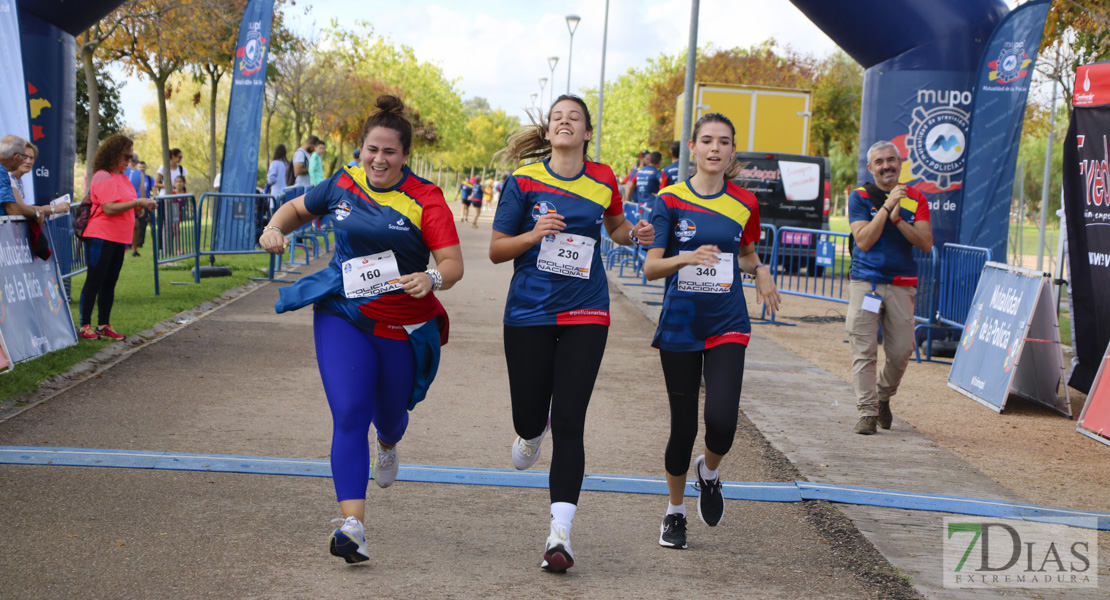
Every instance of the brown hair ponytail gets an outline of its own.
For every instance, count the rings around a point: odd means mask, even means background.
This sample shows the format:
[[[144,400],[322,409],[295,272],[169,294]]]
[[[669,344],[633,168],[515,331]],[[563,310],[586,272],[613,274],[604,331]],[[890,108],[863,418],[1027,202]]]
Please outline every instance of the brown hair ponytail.
[[[391,95],[380,95],[375,102],[376,111],[370,115],[365,122],[362,136],[363,142],[372,129],[376,127],[382,127],[396,131],[402,144],[403,151],[406,155],[410,153],[413,130],[411,123],[404,115],[405,106],[399,97]]]
[[[532,111],[527,111],[531,124],[520,127],[510,135],[506,147],[497,153],[497,157],[513,163],[524,161],[541,160],[549,157],[552,153],[550,142],[545,137],[549,124],[550,108],[547,115],[539,114],[538,119]],[[552,104],[552,108],[561,101],[570,100],[578,104],[586,118],[586,131],[593,131],[592,122],[589,110],[584,101],[575,95],[565,94],[558,97]],[[583,158],[587,158],[589,141],[583,145]]]

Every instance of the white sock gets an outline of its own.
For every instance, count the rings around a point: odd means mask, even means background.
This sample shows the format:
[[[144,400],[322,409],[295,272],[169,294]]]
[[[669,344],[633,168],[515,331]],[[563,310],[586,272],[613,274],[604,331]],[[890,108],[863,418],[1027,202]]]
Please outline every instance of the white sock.
[[[686,516],[686,511],[684,503],[677,505],[673,505],[668,502],[668,508],[665,514],[667,515],[676,514],[680,514]]]
[[[544,437],[544,433],[541,433],[540,435],[530,439],[525,440],[528,444],[533,445],[537,444]]]
[[[556,502],[551,504],[551,533],[554,533],[554,527],[558,526],[566,528],[568,535],[573,522],[577,507],[575,504],[564,502]]]
[[[716,470],[711,471],[706,468],[704,460],[700,468],[700,475],[702,479],[708,482],[718,479],[718,471]]]

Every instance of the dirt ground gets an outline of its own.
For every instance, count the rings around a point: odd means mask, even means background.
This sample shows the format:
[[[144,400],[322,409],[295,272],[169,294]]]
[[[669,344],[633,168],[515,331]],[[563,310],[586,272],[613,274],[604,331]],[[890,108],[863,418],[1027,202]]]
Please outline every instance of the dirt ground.
[[[1014,396],[1009,399],[1004,413],[998,414],[946,386],[951,365],[912,361],[893,400],[892,412],[940,445],[950,450],[1030,503],[1086,510],[1110,511],[1110,467],[1110,448],[1076,432],[1076,422],[1087,396],[1073,389],[1068,389],[1074,421],[1044,407]],[[754,334],[768,336],[808,360],[847,381],[850,375],[850,354],[843,320],[827,322],[803,321],[804,317],[844,317],[848,305],[786,295],[778,320],[795,326],[756,325]],[[749,302],[749,310],[756,316],[761,307]],[[1057,392],[1062,396],[1065,388],[1062,384]],[[1070,364],[1070,355],[1065,354],[1065,364]],[[951,358],[939,358],[950,363]]]

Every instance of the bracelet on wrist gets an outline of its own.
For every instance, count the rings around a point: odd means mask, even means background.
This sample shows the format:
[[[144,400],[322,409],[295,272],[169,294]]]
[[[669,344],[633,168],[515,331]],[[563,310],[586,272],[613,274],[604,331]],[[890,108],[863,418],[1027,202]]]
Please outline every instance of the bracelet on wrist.
[[[903,220],[900,216],[894,215],[892,215],[890,220],[892,224],[896,225],[902,221]]]
[[[284,236],[285,235],[282,229],[276,226],[271,225],[267,225],[263,227],[263,232],[264,232],[268,230],[274,230],[278,232],[280,234]]]
[[[429,268],[425,272],[430,278],[432,282],[432,290],[437,291],[441,289],[443,284],[442,274],[437,270],[439,269]]]

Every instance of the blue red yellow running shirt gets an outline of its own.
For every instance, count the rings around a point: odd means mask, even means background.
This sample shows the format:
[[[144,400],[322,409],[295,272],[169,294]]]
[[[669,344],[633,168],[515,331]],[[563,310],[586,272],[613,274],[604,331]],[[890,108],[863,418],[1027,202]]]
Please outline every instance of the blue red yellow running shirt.
[[[663,175],[661,186],[664,188],[679,182],[679,161],[676,160],[662,169]]]
[[[622,215],[622,204],[614,174],[607,165],[585,161],[583,169],[575,178],[562,178],[550,170],[548,160],[520,167],[507,179],[498,204],[493,229],[506,235],[515,236],[532,231],[537,220],[544,214],[555,213],[564,217],[566,226],[561,233],[586,236],[600,242],[603,217]],[[599,243],[594,248],[588,280],[540,270],[537,266],[541,245],[537,243],[516,258],[504,316],[504,324],[511,326],[534,326],[576,324],[596,324],[609,325],[609,295]]]
[[[913,256],[913,246],[888,218],[878,240],[869,250],[863,251],[857,246],[853,249],[850,273],[852,279],[884,284],[916,286],[918,269]],[[907,197],[900,201],[899,216],[911,225],[918,221],[930,221],[930,214],[928,201],[925,195],[917,189],[907,186]],[[878,212],[866,189],[860,186],[850,194],[848,202],[849,222],[871,221]]]
[[[632,198],[634,202],[651,205],[654,201],[662,186],[663,172],[651,165],[646,165],[637,171],[635,177],[635,189]]]
[[[336,249],[328,268],[341,272],[344,262],[351,259],[393,250],[401,275],[424,271],[428,266],[430,251],[459,244],[453,217],[440,189],[432,183],[413,174],[407,166],[403,168],[401,180],[391,188],[375,188],[370,185],[361,166],[347,167],[309,191],[304,198],[306,209],[316,215],[334,214]],[[341,292],[317,302],[317,306],[342,317],[364,330],[372,327],[371,334],[397,339],[408,339],[400,324],[413,323],[411,316],[432,309],[423,305],[435,302],[432,293],[424,297],[430,301],[416,300],[401,289],[370,298],[346,298]]]
[[[728,293],[713,293],[682,291],[677,288],[678,272],[667,277],[664,300],[658,326],[652,345],[663,350],[678,352],[701,351],[725,343],[748,344],[751,327],[742,285],[742,273],[736,256],[740,247],[760,240],[760,224],[757,199],[754,194],[728,181],[723,190],[714,196],[700,196],[684,182],[662,189],[656,201],[651,220],[656,236],[651,248],[664,248],[664,258],[694,250],[704,245],[717,245],[723,253],[733,254],[733,282]]]

